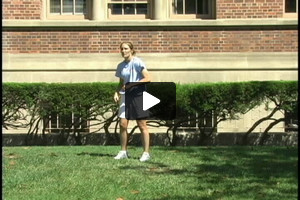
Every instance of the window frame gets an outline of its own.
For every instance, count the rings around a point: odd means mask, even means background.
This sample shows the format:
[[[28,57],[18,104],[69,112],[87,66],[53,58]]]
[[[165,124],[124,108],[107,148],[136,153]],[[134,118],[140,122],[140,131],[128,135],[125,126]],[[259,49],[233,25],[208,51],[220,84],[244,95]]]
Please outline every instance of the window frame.
[[[51,10],[50,5],[50,1],[52,0],[46,0],[46,18],[52,20],[60,20],[58,19],[65,20],[80,20],[89,19],[92,12],[91,13],[92,5],[91,7],[91,2],[90,0],[86,0],[86,13],[76,13],[75,10],[76,9],[75,2],[77,0],[73,0],[73,13],[67,13],[67,14],[62,12],[63,7],[62,6],[62,1],[64,0],[60,0],[61,2],[61,13],[57,14],[55,13],[51,13],[50,10]]]
[[[299,123],[298,118],[298,102],[289,102],[292,108],[293,106],[294,108],[294,110],[290,111],[289,112],[285,110],[284,113],[284,118],[285,118],[284,122],[285,126],[284,125],[285,131],[286,132],[298,132],[298,127]]]
[[[198,13],[192,14],[177,14],[173,11],[175,11],[175,2],[178,0],[170,0],[169,8],[170,12],[170,18],[173,19],[215,19],[216,11],[216,1],[214,0],[208,0],[208,14],[196,14]],[[185,5],[185,1],[183,0],[183,13],[184,11]],[[193,1],[198,1],[196,0],[195,0]]]
[[[145,20],[146,19],[150,19],[152,11],[152,1],[150,0],[123,0],[117,1],[111,0],[107,0],[107,4],[108,18],[110,20],[132,20],[141,19]],[[112,13],[112,5],[115,4],[122,4],[120,5],[129,4],[145,4],[146,2],[147,6],[147,14],[123,14],[123,5],[122,8],[122,14],[117,14],[119,15],[113,14]],[[136,13],[136,6],[135,8],[135,13]]]
[[[44,117],[43,122],[45,131],[49,133],[49,134],[54,133],[61,133],[62,130],[69,130],[73,131],[73,132],[88,133],[90,132],[90,121],[80,118],[80,114],[79,117],[77,114],[77,116],[72,112],[65,114],[67,115],[62,115],[58,113],[52,112],[48,115],[49,116]],[[80,126],[75,128],[74,125],[75,119],[78,118],[79,118],[80,124]],[[71,125],[73,126],[69,129],[68,129],[69,125]],[[71,120],[71,124],[67,122]],[[53,123],[54,125],[56,127],[53,127]],[[65,126],[64,124],[63,122],[65,122]]]
[[[217,127],[214,127],[215,122],[216,124],[217,118],[217,117],[213,111],[212,111],[210,115],[203,118],[199,118],[198,115],[200,114],[196,113],[194,114],[196,115],[188,115],[186,116],[188,120],[188,121],[183,123],[182,125],[178,127],[178,130],[196,130],[201,129],[206,131],[209,132],[214,131],[212,132],[217,132]]]
[[[283,0],[283,18],[298,18],[298,13],[299,9],[298,11],[299,2],[300,1],[296,0],[296,12],[292,13],[293,12],[286,12],[285,9],[286,0]]]

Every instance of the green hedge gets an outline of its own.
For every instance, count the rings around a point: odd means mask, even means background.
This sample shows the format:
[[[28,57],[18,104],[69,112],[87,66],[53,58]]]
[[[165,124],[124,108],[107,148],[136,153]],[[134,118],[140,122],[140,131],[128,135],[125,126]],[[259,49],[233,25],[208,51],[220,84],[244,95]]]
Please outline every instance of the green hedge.
[[[117,83],[105,83],[3,83],[2,88],[3,97],[2,100],[2,126],[5,128],[12,128],[25,127],[29,128],[28,134],[38,133],[40,126],[38,126],[44,118],[54,113],[61,115],[65,115],[72,112],[82,119],[89,120],[97,120],[105,132],[109,133],[108,127],[116,120],[117,105],[113,101],[113,96]],[[176,135],[177,129],[188,120],[187,116],[198,113],[197,118],[204,118],[211,115],[213,112],[217,119],[214,125],[216,127],[219,122],[231,119],[238,119],[240,114],[244,114],[254,108],[263,104],[267,105],[271,102],[275,103],[276,107],[276,112],[281,111],[290,112],[294,111],[296,104],[291,102],[298,102],[298,81],[252,81],[250,82],[241,82],[182,84],[176,84],[176,100],[177,114],[176,120],[170,121],[159,121],[155,123],[161,126],[167,126],[171,132],[170,143],[176,143]],[[70,127],[65,127],[64,132],[71,132]],[[112,113],[107,117],[107,112]],[[199,124],[199,128],[204,125]],[[27,114],[23,113],[25,109]]]

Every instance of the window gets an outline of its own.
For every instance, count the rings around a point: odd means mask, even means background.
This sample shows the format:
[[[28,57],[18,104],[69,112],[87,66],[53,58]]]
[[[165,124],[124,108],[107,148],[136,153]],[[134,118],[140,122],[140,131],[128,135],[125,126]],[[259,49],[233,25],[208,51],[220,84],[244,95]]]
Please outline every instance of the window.
[[[298,132],[298,102],[291,102],[290,104],[293,109],[289,112],[285,111],[285,131],[288,132]]]
[[[214,10],[215,4],[213,0],[172,0],[172,17],[175,18],[197,18],[208,19],[212,19],[214,15]]]
[[[147,0],[110,0],[108,1],[109,17],[111,19],[144,19],[148,18],[150,12],[150,8],[149,4]]]
[[[216,128],[218,127],[214,127],[215,123],[216,123],[217,119],[216,115],[212,112],[211,113],[204,117],[199,117],[198,113],[197,113],[194,115],[188,115],[187,117],[188,121],[183,123],[182,124],[180,128],[185,129],[194,129],[198,128],[205,131],[205,132],[209,132],[213,130],[214,128],[216,132]],[[182,114],[183,117],[186,114]],[[177,114],[181,115],[180,113]]]
[[[285,0],[285,12],[288,13],[293,13],[297,12],[297,1],[295,0]]]
[[[87,0],[48,0],[48,10],[47,15],[48,13],[48,18],[53,19],[84,19],[87,15],[87,1],[90,2]]]
[[[46,129],[49,133],[60,133],[64,131],[69,131],[69,130],[78,132],[89,132],[88,123],[87,121],[80,118],[80,116],[73,113],[66,114],[64,115],[60,115],[56,113],[52,113],[51,115],[44,119],[44,125]]]
[[[298,17],[298,0],[284,0],[284,13],[283,17],[290,17],[295,18],[293,17]]]

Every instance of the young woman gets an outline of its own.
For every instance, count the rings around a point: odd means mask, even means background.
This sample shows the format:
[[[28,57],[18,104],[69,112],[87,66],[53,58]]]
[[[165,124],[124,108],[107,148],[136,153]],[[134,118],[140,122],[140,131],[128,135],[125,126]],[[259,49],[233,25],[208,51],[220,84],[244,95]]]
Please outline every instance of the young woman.
[[[127,129],[129,122],[129,120],[125,118],[125,87],[126,83],[146,82],[150,82],[150,77],[145,65],[142,60],[135,56],[135,51],[132,43],[128,42],[122,42],[120,45],[120,50],[121,54],[124,59],[121,63],[118,64],[115,76],[119,78],[119,84],[114,95],[114,101],[119,103],[120,107],[119,106],[120,129],[120,135],[121,151],[113,159],[123,159],[128,158],[127,146],[128,144],[128,134]],[[144,151],[140,159],[141,162],[144,162],[150,159],[149,149],[150,147],[150,138],[148,129],[146,123],[145,116],[139,116],[136,120],[138,126],[141,132]]]

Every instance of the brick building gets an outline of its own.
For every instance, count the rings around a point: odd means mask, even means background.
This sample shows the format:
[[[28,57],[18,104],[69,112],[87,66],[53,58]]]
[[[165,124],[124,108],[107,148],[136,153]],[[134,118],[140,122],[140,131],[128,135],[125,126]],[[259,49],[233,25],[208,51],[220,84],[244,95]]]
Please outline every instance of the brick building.
[[[81,82],[118,81],[114,75],[116,66],[122,59],[119,53],[119,45],[121,41],[132,41],[136,47],[137,55],[144,60],[155,81],[169,81],[178,83],[243,81],[258,80],[297,80],[298,62],[297,56],[298,48],[298,0],[3,0],[2,5],[3,39],[2,37],[3,69],[3,82]],[[255,116],[263,115],[264,110],[255,110],[244,116],[241,120],[220,124],[217,132],[244,132],[255,120]],[[284,124],[280,124],[271,130],[279,133],[284,130]]]

